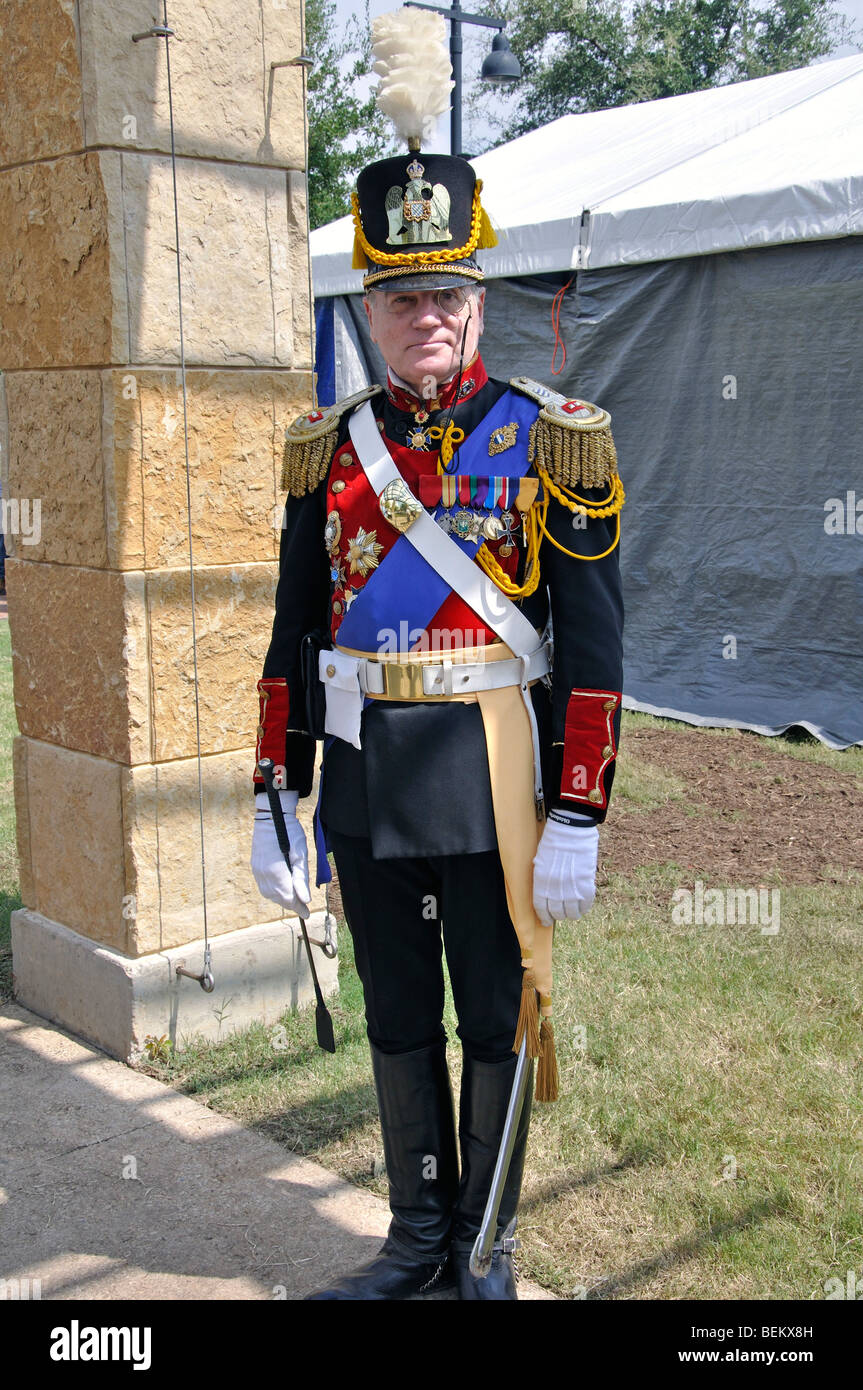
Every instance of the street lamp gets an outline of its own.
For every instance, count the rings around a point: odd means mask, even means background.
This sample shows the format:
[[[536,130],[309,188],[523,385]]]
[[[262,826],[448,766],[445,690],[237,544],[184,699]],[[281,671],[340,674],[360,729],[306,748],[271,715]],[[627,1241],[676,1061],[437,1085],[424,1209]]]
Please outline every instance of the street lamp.
[[[503,32],[499,32],[495,35],[492,45],[492,51],[484,60],[480,75],[482,80],[504,87],[509,86],[521,79],[521,70],[519,62],[511,50],[507,39]]]
[[[491,52],[484,60],[480,75],[482,80],[505,88],[521,79],[521,68],[503,32],[505,21],[495,18],[470,14],[462,10],[457,0],[452,0],[449,11],[415,0],[405,0],[406,6],[439,12],[451,23],[450,52],[454,85],[451,112],[450,149],[452,154],[460,154],[462,141],[461,101],[462,97],[462,56],[463,48],[461,28],[463,22],[496,29]]]

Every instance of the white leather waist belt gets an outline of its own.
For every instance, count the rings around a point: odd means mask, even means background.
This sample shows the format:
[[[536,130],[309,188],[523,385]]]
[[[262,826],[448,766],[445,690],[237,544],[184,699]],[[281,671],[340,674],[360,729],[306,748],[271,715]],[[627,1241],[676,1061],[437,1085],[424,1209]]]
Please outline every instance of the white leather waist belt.
[[[363,695],[386,699],[408,701],[415,700],[456,699],[479,691],[531,684],[547,675],[551,668],[549,644],[543,644],[527,656],[496,660],[463,662],[445,656],[438,662],[385,661],[372,657],[359,657],[358,676]]]

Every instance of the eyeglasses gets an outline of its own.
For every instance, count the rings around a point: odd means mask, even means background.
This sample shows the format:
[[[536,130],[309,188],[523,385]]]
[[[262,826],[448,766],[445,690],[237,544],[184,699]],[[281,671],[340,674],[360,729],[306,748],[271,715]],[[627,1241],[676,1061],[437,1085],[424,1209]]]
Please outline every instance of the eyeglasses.
[[[403,317],[416,313],[420,307],[420,301],[429,296],[441,314],[446,317],[458,317],[471,297],[471,291],[460,287],[451,287],[429,292],[404,292],[400,293],[377,291],[383,302],[384,311],[390,316]]]

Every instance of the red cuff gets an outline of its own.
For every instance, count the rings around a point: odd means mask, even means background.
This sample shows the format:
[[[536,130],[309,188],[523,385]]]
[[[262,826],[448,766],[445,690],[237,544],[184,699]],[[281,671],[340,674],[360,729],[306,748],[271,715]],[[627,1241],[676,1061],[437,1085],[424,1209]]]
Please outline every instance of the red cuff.
[[[260,718],[257,731],[256,758],[254,780],[263,787],[263,779],[258,769],[258,762],[262,756],[270,758],[276,767],[284,767],[287,725],[289,712],[289,695],[286,678],[265,678],[256,683],[260,698]]]
[[[597,810],[606,809],[607,799],[603,775],[606,768],[617,755],[613,721],[621,700],[621,693],[605,690],[572,690],[567,707],[564,734],[563,763],[560,793],[561,800],[578,803]]]

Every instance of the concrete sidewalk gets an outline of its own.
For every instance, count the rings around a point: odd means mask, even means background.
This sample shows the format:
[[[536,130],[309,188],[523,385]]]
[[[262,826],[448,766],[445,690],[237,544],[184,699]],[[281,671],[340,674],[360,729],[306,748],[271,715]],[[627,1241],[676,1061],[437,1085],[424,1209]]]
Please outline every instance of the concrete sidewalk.
[[[142,1075],[13,1003],[0,1006],[0,1281],[20,1280],[40,1280],[42,1300],[92,1300],[299,1299],[340,1272],[376,1254],[390,1215],[380,1199],[146,1075]],[[524,1300],[552,1299],[551,1295],[522,1281],[518,1292]]]

